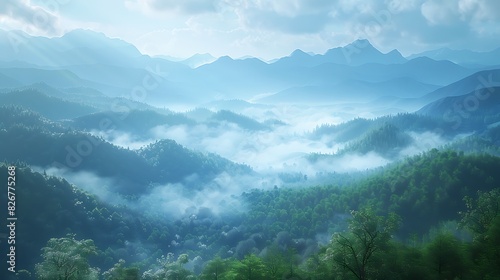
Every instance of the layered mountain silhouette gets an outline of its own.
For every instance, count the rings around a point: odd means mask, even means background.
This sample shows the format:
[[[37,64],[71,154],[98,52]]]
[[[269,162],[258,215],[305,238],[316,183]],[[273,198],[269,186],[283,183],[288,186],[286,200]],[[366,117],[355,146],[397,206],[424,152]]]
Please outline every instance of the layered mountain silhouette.
[[[478,72],[478,67],[491,68],[495,61],[496,50],[488,53],[461,52],[446,50],[425,53],[405,58],[396,50],[385,53],[380,52],[367,40],[358,40],[345,46],[330,49],[323,54],[310,54],[298,49],[287,56],[267,63],[256,58],[235,59],[225,56],[216,59],[208,54],[198,54],[183,61],[174,62],[160,57],[151,57],[140,53],[135,46],[121,40],[107,37],[103,34],[87,30],[74,30],[61,37],[48,38],[31,36],[19,31],[0,31],[0,88],[13,89],[42,82],[56,88],[93,88],[111,97],[124,97],[135,101],[165,106],[180,104],[196,105],[234,99],[264,103],[299,103],[324,104],[342,102],[364,102],[402,99],[397,106],[404,107],[405,99],[426,97],[419,101],[431,102],[449,95],[458,95],[445,87]],[[463,56],[462,60],[452,59]]]
[[[458,64],[475,66],[482,65],[500,65],[500,48],[485,52],[477,52],[469,50],[454,50],[447,48],[442,48],[440,49],[427,51],[420,53],[411,55],[407,58],[411,59],[419,57],[428,57],[437,60],[448,60]]]

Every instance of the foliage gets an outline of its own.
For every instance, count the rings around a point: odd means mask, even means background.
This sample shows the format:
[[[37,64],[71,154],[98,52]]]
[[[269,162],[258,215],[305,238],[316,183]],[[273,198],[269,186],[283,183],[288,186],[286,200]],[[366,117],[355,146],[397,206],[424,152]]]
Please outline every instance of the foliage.
[[[488,192],[484,192],[478,191],[477,198],[476,200],[468,196],[464,197],[465,205],[466,203],[467,211],[461,212],[462,220],[462,224],[473,232],[477,237],[484,238],[484,236],[498,216],[500,216],[500,189],[494,189]]]
[[[369,152],[374,152],[388,158],[393,158],[397,156],[400,150],[411,144],[414,140],[408,134],[391,124],[386,123],[378,128],[372,130],[365,134],[360,140],[352,142],[345,148],[339,151],[338,155],[343,155],[349,153],[367,154]]]
[[[98,275],[99,269],[90,267],[88,263],[88,258],[93,255],[97,255],[98,252],[92,240],[76,240],[74,235],[68,235],[67,237],[61,238],[52,238],[47,242],[47,246],[42,249],[43,262],[36,265],[36,271],[39,278],[49,280],[75,280],[98,279]]]
[[[191,274],[188,270],[183,267],[189,260],[187,254],[180,254],[176,260],[173,253],[170,253],[165,256],[163,256],[157,260],[157,264],[155,267],[148,270],[143,273],[142,278],[146,280],[151,280],[174,279],[179,280],[190,279]]]
[[[136,267],[124,267],[125,261],[126,260],[120,259],[113,267],[103,273],[104,279],[107,280],[138,280],[140,279],[139,274],[139,269]]]
[[[427,261],[430,270],[435,279],[463,279],[464,275],[466,272],[465,257],[462,245],[454,236],[449,233],[441,233],[430,243],[426,246],[425,251]]]
[[[163,114],[150,110],[132,110],[128,112],[122,112],[104,111],[79,117],[72,120],[69,126],[79,129],[83,129],[87,131],[95,130],[102,131],[114,130],[129,133],[142,139],[148,139],[150,130],[158,126],[165,126],[184,125],[191,126],[197,123],[182,114],[176,114],[172,113],[168,114]]]
[[[388,218],[375,215],[372,209],[366,208],[358,211],[351,211],[352,218],[349,222],[349,234],[344,234],[338,233],[334,235],[330,249],[329,256],[335,264],[337,270],[343,272],[347,270],[353,274],[356,278],[361,280],[368,279],[373,275],[378,268],[373,265],[373,259],[379,257],[379,253],[388,249],[392,234],[397,229],[399,222],[399,217],[391,213]]]
[[[269,130],[269,127],[251,118],[247,117],[243,115],[237,114],[227,110],[221,110],[214,114],[211,118],[215,122],[214,125],[224,121],[238,125],[240,128],[253,131],[265,130]]]
[[[0,105],[6,104],[20,106],[38,113],[50,119],[56,120],[72,118],[92,113],[97,111],[96,108],[83,104],[49,96],[36,89],[23,89],[25,90],[14,91],[0,94]],[[57,107],[57,110],[52,109]]]
[[[215,154],[204,154],[200,152],[192,151],[186,148],[172,140],[164,139],[151,144],[139,150],[138,153],[141,156],[156,170],[157,182],[178,182],[190,175],[195,174],[202,176],[209,177],[217,175],[224,171],[231,173],[250,172],[251,170],[248,166],[236,164]]]

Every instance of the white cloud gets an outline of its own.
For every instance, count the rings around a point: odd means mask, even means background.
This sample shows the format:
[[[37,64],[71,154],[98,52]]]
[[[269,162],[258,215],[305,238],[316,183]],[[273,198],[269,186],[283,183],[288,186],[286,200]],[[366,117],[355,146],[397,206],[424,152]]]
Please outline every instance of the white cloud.
[[[58,11],[47,6],[45,2],[63,3],[63,1],[22,0],[17,2],[7,0],[0,3],[1,24],[12,29],[31,29],[32,33],[44,34],[57,33],[59,24],[69,28],[91,28],[133,43],[146,54],[157,55],[161,54],[185,58],[197,53],[210,53],[216,56],[229,55],[235,57],[251,55],[268,60],[287,55],[297,48],[311,52],[322,53],[331,48],[346,45],[359,38],[367,38],[384,53],[396,48],[406,55],[426,50],[447,47],[455,49],[491,50],[500,46],[500,0],[464,0],[448,1],[426,0],[292,0],[288,1],[280,0],[189,0],[185,1],[161,0],[123,0],[103,1],[92,0],[79,2],[73,1]],[[47,17],[47,25],[39,30],[33,22],[32,14],[38,12]]]
[[[178,218],[192,215],[197,213],[200,208],[209,208],[214,214],[227,213],[234,213],[243,209],[237,197],[242,193],[245,188],[251,188],[244,178],[235,178],[223,173],[209,183],[196,182],[199,188],[195,191],[193,188],[182,183],[164,185],[155,187],[147,194],[140,197],[137,203],[134,207],[143,211],[165,215],[169,217]]]
[[[52,167],[45,169],[38,167],[33,167],[34,170],[38,172],[46,172],[46,174],[51,176],[62,177],[70,183],[74,185],[78,188],[96,196],[100,199],[112,205],[123,205],[127,204],[127,201],[115,192],[117,191],[111,189],[117,185],[115,179],[100,177],[92,172],[84,171],[75,172],[70,170]]]
[[[144,12],[158,13],[162,13],[166,12],[171,13],[180,13],[189,15],[193,15],[205,13],[212,13],[217,11],[221,1],[217,0],[185,0],[181,1],[171,0],[126,0],[125,3],[126,6],[131,9],[136,9],[138,8]]]
[[[336,143],[330,139],[311,139],[308,133],[313,131],[317,126],[325,123],[336,124],[352,118],[352,115],[344,114],[336,107],[326,108],[321,107],[286,106],[282,107],[262,108],[245,108],[242,113],[262,122],[269,118],[285,120],[287,125],[275,127],[271,130],[255,131],[244,130],[233,124],[227,123],[217,126],[209,126],[202,124],[193,127],[184,125],[174,126],[159,126],[153,129],[151,134],[158,139],[165,138],[172,139],[189,148],[201,151],[206,151],[218,154],[234,162],[248,164],[255,170],[264,174],[272,174],[278,172],[299,172],[312,176],[319,172],[364,170],[373,166],[379,166],[387,162],[379,156],[367,155],[365,161],[362,160],[363,156],[352,155],[336,159],[336,164],[312,164],[304,157],[311,153],[333,154],[342,148],[345,144]],[[354,115],[359,112],[350,112]]]
[[[149,140],[139,139],[135,136],[129,133],[117,130],[113,130],[108,132],[104,131],[98,131],[94,130],[89,132],[96,137],[101,137],[105,140],[117,146],[128,149],[136,150],[147,145],[152,143],[154,140]]]
[[[58,3],[51,6],[52,10],[46,9],[39,6],[33,5],[27,0],[21,0],[15,1],[7,0],[0,2],[0,23],[2,23],[9,29],[18,29],[24,31],[29,34],[42,35],[57,35],[60,30],[58,17],[52,12],[57,12]]]
[[[431,0],[433,1],[428,1],[422,4],[421,8],[422,14],[427,20],[431,25],[435,25],[444,24],[446,25],[451,24],[455,21],[460,14],[458,7],[457,2],[453,1],[443,1]]]
[[[410,132],[409,135],[414,139],[413,143],[409,146],[400,151],[400,157],[412,156],[429,150],[433,148],[438,148],[442,146],[448,142],[439,136],[439,135],[433,132],[427,131],[429,132],[420,133]]]

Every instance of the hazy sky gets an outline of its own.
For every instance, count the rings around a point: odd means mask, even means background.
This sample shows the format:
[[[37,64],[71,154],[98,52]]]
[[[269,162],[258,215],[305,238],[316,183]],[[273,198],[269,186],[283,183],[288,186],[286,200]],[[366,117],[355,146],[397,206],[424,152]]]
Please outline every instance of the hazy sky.
[[[210,53],[216,56],[227,55],[238,57],[248,55],[269,59],[287,55],[297,48],[310,52],[323,53],[330,48],[345,45],[359,38],[369,39],[375,47],[384,52],[397,48],[405,55],[430,49],[445,47],[457,49],[490,50],[500,46],[500,1],[496,0],[84,0],[0,0],[0,29],[19,29],[34,35],[58,36],[72,29],[83,28],[102,32],[111,37],[117,37],[134,44],[144,53],[152,55],[160,54],[186,58],[196,53]]]

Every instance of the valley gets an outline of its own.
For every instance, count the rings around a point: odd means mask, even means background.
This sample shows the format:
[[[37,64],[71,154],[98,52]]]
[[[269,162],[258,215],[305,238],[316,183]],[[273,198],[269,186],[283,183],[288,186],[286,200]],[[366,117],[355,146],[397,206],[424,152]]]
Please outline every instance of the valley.
[[[398,50],[382,53],[364,39],[314,55],[300,50],[272,61],[249,58],[198,56],[180,62],[143,54],[132,44],[88,30],[75,30],[53,39],[0,29],[0,180],[6,183],[10,168],[15,167],[17,192],[17,274],[4,279],[50,279],[57,270],[47,261],[50,254],[72,253],[90,279],[427,279],[497,277],[499,224],[500,148],[500,73],[498,60],[491,59],[499,50],[458,55],[455,51],[426,52],[405,58]],[[22,42],[14,52],[8,43],[11,36],[21,36]],[[358,254],[369,254],[370,262],[359,263]],[[254,271],[254,277],[242,278],[246,271]],[[474,223],[480,217],[482,229]],[[433,267],[443,265],[439,274]],[[2,206],[8,200],[2,193]]]

